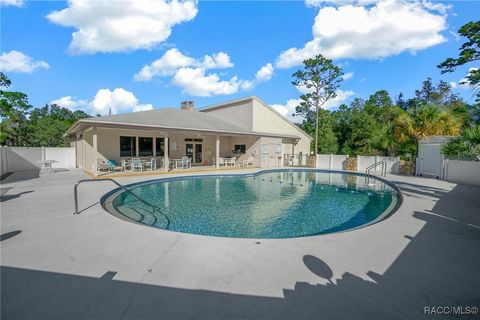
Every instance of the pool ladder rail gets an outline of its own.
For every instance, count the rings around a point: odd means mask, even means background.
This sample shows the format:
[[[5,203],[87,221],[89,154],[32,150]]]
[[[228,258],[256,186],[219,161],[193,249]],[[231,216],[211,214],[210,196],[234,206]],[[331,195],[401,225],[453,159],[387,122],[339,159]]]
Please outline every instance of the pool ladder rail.
[[[100,179],[85,179],[77,181],[74,186],[74,202],[75,210],[74,215],[79,215],[78,206],[78,187],[81,183],[88,182],[99,182],[108,181],[112,182],[120,188],[126,192],[130,194],[138,200],[147,206],[152,208],[151,214],[154,216],[155,220],[153,224],[157,223],[156,222],[156,217],[154,213],[157,212],[161,214],[165,218],[167,222],[165,229],[169,229],[168,228],[170,224],[170,219],[157,208],[157,207],[141,198],[130,190],[121,184],[114,180],[110,178],[104,178]],[[134,210],[143,217],[139,220],[144,220],[144,216],[138,210]]]
[[[381,176],[385,177],[387,173],[387,160],[385,159],[383,159],[367,167],[365,171],[366,173],[365,185],[370,186],[370,177],[372,176],[372,172],[371,171],[375,169],[379,166],[381,165],[381,169],[380,176]],[[374,189],[376,189],[376,182],[374,182]]]

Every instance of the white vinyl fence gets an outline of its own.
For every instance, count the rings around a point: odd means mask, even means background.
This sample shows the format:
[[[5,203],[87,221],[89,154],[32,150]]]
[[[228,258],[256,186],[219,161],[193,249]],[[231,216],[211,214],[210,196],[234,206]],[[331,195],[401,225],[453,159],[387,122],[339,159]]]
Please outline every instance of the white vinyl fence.
[[[54,160],[58,162],[51,165],[54,168],[75,168],[75,148],[71,147],[47,148],[49,147],[0,147],[0,163],[1,165],[0,170],[2,175],[8,172],[19,172],[23,171],[40,170],[42,165],[37,161],[46,160]]]
[[[346,155],[332,155],[334,154],[326,155],[318,154],[317,157],[316,168],[325,169],[341,170],[346,169],[346,164],[348,156]]]
[[[467,184],[480,186],[480,161],[470,161],[448,160],[443,161],[442,179],[450,182]]]
[[[398,157],[371,156],[358,156],[357,159],[357,171],[365,173],[366,169],[370,166],[380,161],[385,160],[387,161],[387,172],[396,174],[398,171],[400,158]],[[380,166],[376,168],[378,169],[372,169],[375,170],[381,170]]]

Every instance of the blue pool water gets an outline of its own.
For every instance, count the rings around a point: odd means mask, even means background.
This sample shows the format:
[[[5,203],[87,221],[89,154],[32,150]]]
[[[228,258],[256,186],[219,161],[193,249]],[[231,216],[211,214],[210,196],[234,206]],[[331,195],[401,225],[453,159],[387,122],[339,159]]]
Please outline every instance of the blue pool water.
[[[110,211],[126,219],[160,228],[174,231],[213,236],[248,238],[290,238],[336,232],[359,227],[379,220],[391,210],[399,199],[395,190],[378,180],[371,178],[367,186],[365,177],[346,173],[334,173],[303,170],[284,170],[245,176],[200,176],[156,181],[131,187],[131,191],[140,198],[153,205],[154,209],[128,192],[117,193],[106,207]]]

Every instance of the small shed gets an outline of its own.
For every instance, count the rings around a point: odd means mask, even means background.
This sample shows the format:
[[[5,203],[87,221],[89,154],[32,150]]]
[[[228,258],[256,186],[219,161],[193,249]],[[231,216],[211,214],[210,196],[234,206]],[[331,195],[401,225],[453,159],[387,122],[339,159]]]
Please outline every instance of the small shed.
[[[418,156],[416,160],[416,175],[437,178],[443,178],[442,175],[443,170],[444,156],[441,151],[442,146],[447,142],[450,137],[448,136],[430,136],[425,139],[419,140],[418,145]]]

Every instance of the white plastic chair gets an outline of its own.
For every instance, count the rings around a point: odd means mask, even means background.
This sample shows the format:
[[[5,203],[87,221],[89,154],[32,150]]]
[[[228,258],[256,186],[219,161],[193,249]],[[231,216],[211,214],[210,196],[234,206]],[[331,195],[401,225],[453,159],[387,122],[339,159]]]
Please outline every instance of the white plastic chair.
[[[190,158],[186,156],[182,157],[182,169],[189,168],[191,167],[191,158]]]
[[[143,169],[143,165],[140,159],[138,158],[133,158],[131,162],[131,171],[134,171],[139,169],[142,173]]]

